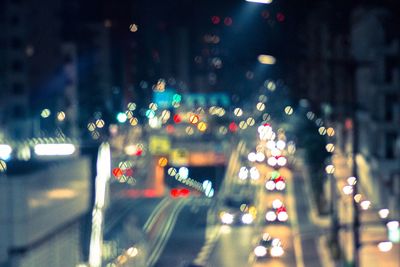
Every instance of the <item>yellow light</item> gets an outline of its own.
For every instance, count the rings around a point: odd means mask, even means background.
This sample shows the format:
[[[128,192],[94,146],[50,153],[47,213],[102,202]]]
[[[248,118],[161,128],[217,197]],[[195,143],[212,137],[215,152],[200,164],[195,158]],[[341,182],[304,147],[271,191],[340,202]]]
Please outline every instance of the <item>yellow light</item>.
[[[167,158],[163,157],[161,157],[158,162],[159,166],[164,167],[168,164],[168,162]]]
[[[175,168],[171,167],[168,169],[168,174],[171,176],[175,176],[177,172],[177,170]]]
[[[131,32],[137,32],[138,30],[138,26],[135,24],[131,24],[129,28]]]
[[[234,115],[238,117],[242,116],[243,112],[244,111],[240,108],[235,108],[234,111]]]
[[[199,131],[204,132],[207,128],[207,124],[204,122],[200,122],[197,127]]]
[[[243,130],[247,128],[248,125],[247,124],[245,121],[240,121],[239,124],[239,128]]]
[[[63,121],[65,118],[65,113],[62,111],[61,111],[57,113],[57,120],[59,121]]]
[[[199,116],[195,114],[191,114],[189,118],[189,122],[193,124],[197,124],[199,121]]]
[[[335,134],[335,130],[331,127],[330,126],[327,130],[327,135],[330,136],[334,136]]]
[[[284,110],[287,115],[292,115],[293,113],[293,108],[290,106],[286,106]]]
[[[132,126],[136,126],[138,123],[138,119],[134,117],[133,117],[129,119],[129,121]]]
[[[249,126],[253,126],[255,123],[255,122],[254,118],[250,117],[246,120],[246,122]]]
[[[258,61],[262,64],[268,65],[272,65],[276,63],[276,59],[272,56],[268,55],[259,55],[258,57]]]
[[[91,122],[91,123],[88,124],[87,127],[90,132],[93,132],[95,130],[96,126],[95,124]]]
[[[335,148],[334,144],[330,143],[328,143],[325,148],[326,148],[327,153],[328,152],[332,152],[331,153],[335,150]]]
[[[43,109],[41,113],[41,117],[45,118],[49,117],[51,113],[49,109]]]
[[[103,128],[105,124],[104,120],[100,119],[96,120],[96,126],[99,128]]]
[[[319,134],[321,135],[325,135],[327,132],[325,127],[321,126],[318,130]]]
[[[256,106],[257,110],[259,111],[263,111],[265,108],[265,104],[261,102],[258,102]]]
[[[332,165],[327,165],[325,169],[326,173],[331,174],[333,174],[335,170],[335,167]]]
[[[0,161],[0,173],[3,172],[5,172],[7,170],[7,166],[5,161],[1,160]]]
[[[131,102],[130,101],[127,105],[128,110],[132,111],[136,109],[136,104]]]

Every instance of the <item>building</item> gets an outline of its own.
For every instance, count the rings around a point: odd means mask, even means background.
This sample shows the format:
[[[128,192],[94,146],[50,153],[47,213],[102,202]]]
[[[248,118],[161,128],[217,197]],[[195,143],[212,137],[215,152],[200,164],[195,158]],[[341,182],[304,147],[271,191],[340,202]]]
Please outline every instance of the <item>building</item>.
[[[359,155],[358,159],[360,180],[365,186],[368,193],[381,207],[390,207],[391,211],[398,211],[398,207],[400,192],[400,109],[400,37],[395,26],[398,14],[392,13],[388,8],[359,8],[354,10],[351,20],[351,53],[356,63],[355,74],[355,88],[357,96],[357,118],[359,122]]]

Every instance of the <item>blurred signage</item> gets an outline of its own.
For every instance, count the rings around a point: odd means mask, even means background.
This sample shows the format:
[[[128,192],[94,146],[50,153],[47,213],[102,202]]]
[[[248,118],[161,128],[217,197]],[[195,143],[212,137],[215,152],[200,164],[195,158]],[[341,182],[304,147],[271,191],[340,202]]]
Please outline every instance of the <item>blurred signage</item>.
[[[171,146],[170,139],[166,136],[158,136],[154,135],[149,137],[149,150],[151,154],[156,155],[163,155],[168,154],[171,148]]]
[[[195,94],[189,94],[184,97],[184,104],[188,106],[219,106],[226,107],[230,106],[230,99],[228,95],[224,93],[213,93],[207,94],[197,93]]]
[[[178,166],[185,166],[189,164],[189,154],[188,150],[184,149],[173,149],[170,154],[170,161],[171,165]]]
[[[169,88],[164,91],[154,91],[153,94],[153,102],[157,104],[159,108],[171,108],[175,92],[173,89],[169,89]]]

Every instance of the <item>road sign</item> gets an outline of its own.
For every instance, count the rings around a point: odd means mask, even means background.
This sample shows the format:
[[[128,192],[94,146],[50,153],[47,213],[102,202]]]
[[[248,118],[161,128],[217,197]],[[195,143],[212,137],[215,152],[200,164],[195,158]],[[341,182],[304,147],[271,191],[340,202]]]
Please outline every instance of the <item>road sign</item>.
[[[149,150],[151,154],[156,155],[163,155],[168,154],[171,148],[171,144],[169,138],[166,136],[158,136],[154,135],[149,137]]]

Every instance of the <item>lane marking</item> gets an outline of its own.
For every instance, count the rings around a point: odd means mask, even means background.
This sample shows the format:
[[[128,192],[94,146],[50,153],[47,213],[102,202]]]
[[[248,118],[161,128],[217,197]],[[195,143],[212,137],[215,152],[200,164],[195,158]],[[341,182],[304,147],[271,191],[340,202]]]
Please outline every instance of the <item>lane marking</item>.
[[[163,200],[158,203],[156,207],[151,214],[144,225],[142,229],[147,233],[149,232],[154,225],[156,221],[156,220],[160,215],[163,209],[171,202],[169,197],[164,197]]]
[[[304,261],[302,249],[301,239],[299,234],[300,232],[298,224],[297,211],[295,204],[294,197],[294,184],[292,180],[293,178],[293,174],[291,178],[288,177],[287,180],[288,184],[287,193],[288,193],[286,197],[288,202],[288,208],[291,215],[290,225],[291,223],[293,230],[293,241],[295,258],[297,267],[304,267]]]
[[[180,199],[179,201],[174,208],[169,217],[165,225],[162,229],[163,229],[162,233],[159,235],[155,243],[154,248],[155,249],[151,249],[152,253],[148,259],[146,265],[146,266],[151,267],[156,263],[164,250],[165,246],[171,235],[177,220],[179,214],[181,210],[182,210],[186,203],[185,199]]]

